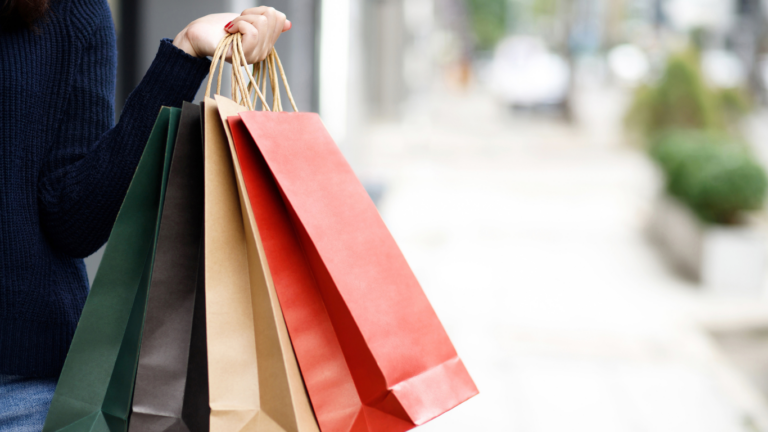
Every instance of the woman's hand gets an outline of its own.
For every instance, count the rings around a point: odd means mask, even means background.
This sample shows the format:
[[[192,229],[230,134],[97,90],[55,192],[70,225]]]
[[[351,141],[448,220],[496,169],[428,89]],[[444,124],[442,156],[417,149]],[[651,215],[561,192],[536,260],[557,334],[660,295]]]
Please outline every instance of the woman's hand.
[[[229,33],[243,33],[242,43],[247,62],[253,64],[265,59],[282,32],[289,30],[292,26],[284,14],[270,7],[261,6],[245,10],[241,15],[231,14],[212,14],[193,21],[177,35],[173,42],[175,46],[196,57],[212,56],[220,40]],[[229,59],[231,53],[226,57]]]

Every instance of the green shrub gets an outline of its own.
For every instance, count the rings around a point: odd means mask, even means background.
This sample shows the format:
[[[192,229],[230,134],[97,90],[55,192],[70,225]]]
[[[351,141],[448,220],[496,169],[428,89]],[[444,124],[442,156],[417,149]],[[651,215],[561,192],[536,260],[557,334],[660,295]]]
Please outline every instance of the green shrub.
[[[468,0],[467,3],[471,26],[476,39],[478,49],[483,50],[490,50],[505,35],[506,29],[506,12],[507,4],[506,0]]]
[[[699,66],[699,56],[693,51],[675,54],[669,57],[663,74],[659,80],[653,84],[639,87],[636,91],[632,105],[627,116],[628,125],[638,130],[646,137],[651,137],[665,130],[679,128],[711,130],[725,130],[749,110],[749,103],[741,89],[714,90],[707,86]]]
[[[724,224],[737,224],[744,212],[762,208],[768,187],[768,179],[764,170],[748,151],[745,145],[720,133],[689,130],[673,130],[659,135],[653,142],[650,153],[665,173],[667,191],[686,204],[702,219],[709,222]]]
[[[751,107],[751,103],[742,88],[729,88],[720,90],[716,93],[717,103],[725,119],[726,123],[734,123],[740,119],[743,116],[748,113]]]

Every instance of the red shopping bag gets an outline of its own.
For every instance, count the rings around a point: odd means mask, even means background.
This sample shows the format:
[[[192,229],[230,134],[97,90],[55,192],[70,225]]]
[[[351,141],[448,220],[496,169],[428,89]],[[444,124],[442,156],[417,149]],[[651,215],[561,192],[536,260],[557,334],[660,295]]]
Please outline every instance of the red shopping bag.
[[[248,194],[262,238],[267,259],[292,342],[318,422],[323,432],[373,431],[390,432],[405,431],[430,420],[477,394],[477,389],[415,277],[363,187],[316,115],[311,113],[274,113],[253,111],[229,119]]]

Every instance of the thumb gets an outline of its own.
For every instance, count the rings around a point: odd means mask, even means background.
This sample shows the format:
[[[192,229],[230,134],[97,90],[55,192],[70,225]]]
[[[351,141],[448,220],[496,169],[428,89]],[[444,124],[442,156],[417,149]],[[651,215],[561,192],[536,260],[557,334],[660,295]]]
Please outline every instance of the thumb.
[[[292,24],[290,20],[286,20],[284,24],[284,26],[282,32],[285,32],[291,29],[292,28]]]

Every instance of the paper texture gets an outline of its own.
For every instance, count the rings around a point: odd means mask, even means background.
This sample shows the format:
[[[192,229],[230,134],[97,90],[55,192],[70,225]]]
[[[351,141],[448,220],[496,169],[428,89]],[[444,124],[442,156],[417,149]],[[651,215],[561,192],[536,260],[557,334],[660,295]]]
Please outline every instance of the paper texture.
[[[254,430],[259,404],[258,373],[256,359],[256,349],[245,236],[235,176],[226,138],[214,99],[206,98],[204,102],[204,165],[205,178],[204,235],[205,269],[206,323],[209,377],[210,425],[212,432]]]
[[[255,329],[257,358],[259,370],[260,416],[269,417],[283,431],[320,431],[314,417],[293,350],[268,267],[261,239],[246,192],[242,172],[236,156],[236,151],[227,120],[228,116],[234,116],[245,109],[231,100],[218,95],[214,97],[219,109],[219,113],[226,133],[238,183],[238,189],[247,240],[247,247]]]
[[[249,217],[248,207],[242,206],[237,183],[237,172],[223,120],[219,110],[235,114],[242,108],[226,98],[205,99],[205,186],[206,194],[205,217],[205,266],[208,350],[212,431],[318,431],[303,387],[276,299],[270,297],[267,269],[259,253],[258,232]],[[289,371],[292,360],[294,369]]]

